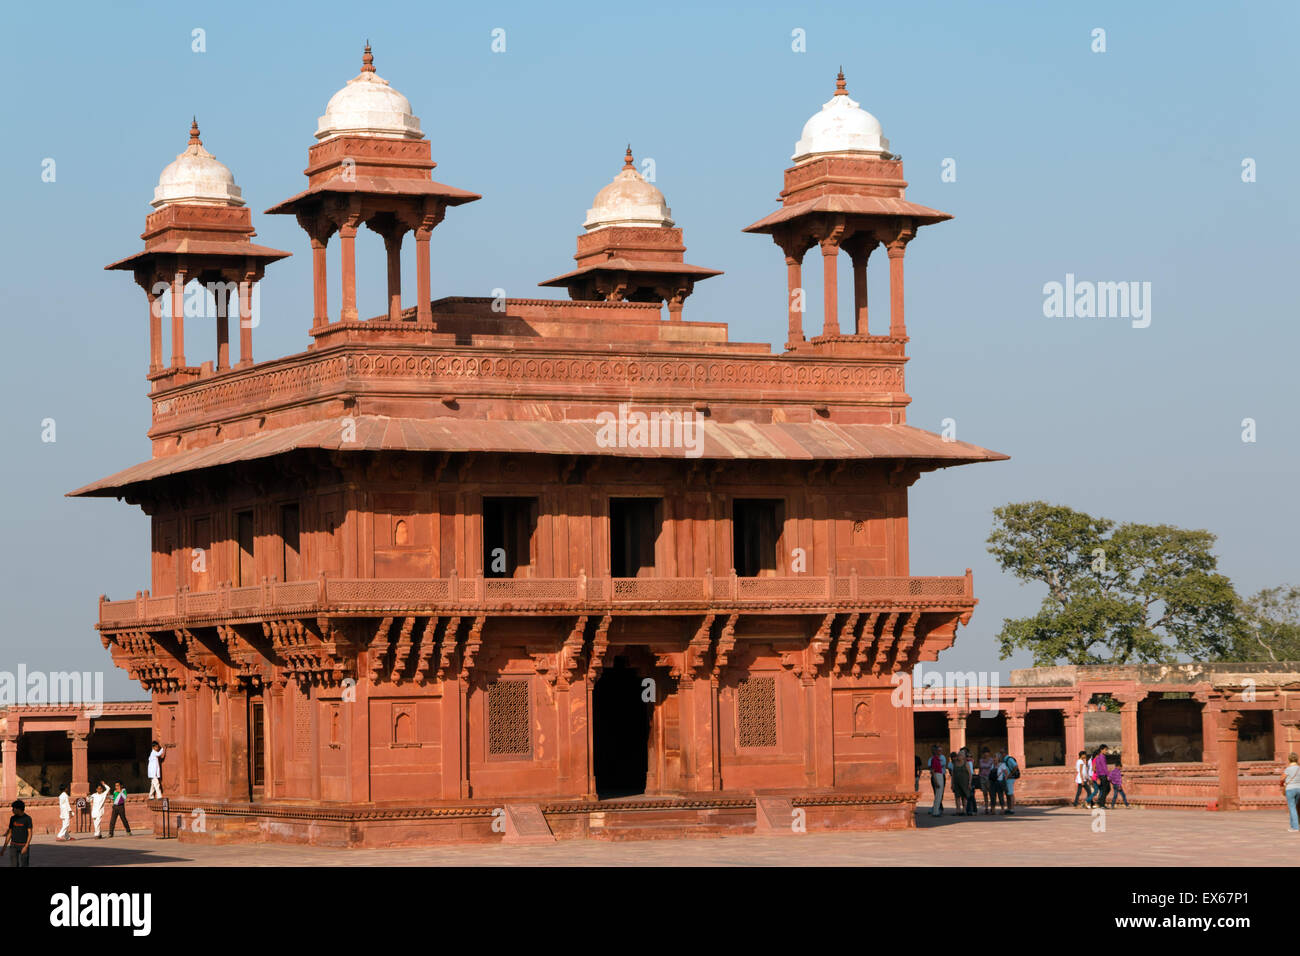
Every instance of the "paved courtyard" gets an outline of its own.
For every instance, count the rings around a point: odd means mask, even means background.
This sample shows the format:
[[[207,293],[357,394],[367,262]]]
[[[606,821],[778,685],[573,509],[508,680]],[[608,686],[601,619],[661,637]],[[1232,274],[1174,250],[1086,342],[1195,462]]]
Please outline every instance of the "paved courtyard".
[[[1094,865],[1215,866],[1294,865],[1300,858],[1300,833],[1290,833],[1285,812],[1251,811],[1223,814],[1202,811],[1119,809],[1105,815],[1105,832],[1094,832],[1091,814],[1083,809],[1029,807],[1011,816],[945,817],[934,819],[918,813],[918,829],[910,831],[762,836],[628,842],[566,841],[544,846],[469,845],[436,847],[352,850],[267,844],[206,846],[159,840],[150,835],[54,844],[46,837],[33,847],[33,866],[312,866],[349,865],[407,866],[616,865],[664,866],[867,865]]]

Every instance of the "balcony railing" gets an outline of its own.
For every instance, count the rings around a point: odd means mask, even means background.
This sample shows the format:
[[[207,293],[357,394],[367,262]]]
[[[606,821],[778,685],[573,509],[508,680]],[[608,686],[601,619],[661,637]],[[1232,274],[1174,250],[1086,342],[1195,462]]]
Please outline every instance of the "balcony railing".
[[[385,610],[462,611],[466,609],[507,610],[517,606],[572,606],[576,611],[634,605],[705,607],[715,605],[740,607],[773,604],[806,607],[896,604],[902,606],[967,606],[973,603],[973,583],[969,569],[963,577],[881,577],[850,575],[766,577],[706,576],[685,578],[550,578],[339,579],[326,577],[286,583],[268,579],[259,585],[192,592],[186,589],[170,596],[151,596],[146,590],[127,600],[100,600],[99,623],[106,628],[119,628],[147,621],[261,616],[307,612]]]

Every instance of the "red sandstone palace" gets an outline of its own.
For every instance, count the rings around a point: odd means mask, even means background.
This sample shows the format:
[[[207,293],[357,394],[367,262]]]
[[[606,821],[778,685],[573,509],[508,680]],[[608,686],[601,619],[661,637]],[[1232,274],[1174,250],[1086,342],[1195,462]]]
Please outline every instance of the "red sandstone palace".
[[[368,46],[361,72],[330,100],[308,153],[307,189],[267,211],[294,216],[310,239],[315,284],[309,346],[297,355],[254,363],[255,283],[285,252],[256,245],[250,212],[229,170],[204,149],[196,123],[185,151],[162,172],[139,252],[107,267],[130,272],[148,295],[153,458],[72,493],[137,503],[153,520],[150,587],[125,600],[100,599],[98,629],[115,662],[152,693],[154,735],[171,749],[166,778],[174,809],[205,808],[208,835],[365,844],[482,838],[533,839],[735,829],[911,826],[914,804],[912,711],[891,706],[892,676],[947,649],[975,606],[970,573],[918,578],[908,566],[908,487],[927,470],[1006,457],[906,425],[904,256],[919,228],[951,217],[905,199],[904,173],[877,120],[850,98],[841,73],[833,96],[804,126],[776,209],[744,230],[770,235],[783,255],[790,288],[785,349],[729,341],[725,323],[683,319],[683,300],[718,271],[686,263],[683,237],[660,191],[638,172],[631,153],[588,211],[572,270],[540,284],[566,289],[570,299],[432,298],[431,230],[480,196],[433,180],[431,149],[407,100],[376,74]],[[387,312],[367,319],[358,314],[355,242],[361,225],[381,235],[387,252]],[[820,332],[804,326],[804,262],[810,249],[820,253],[824,309]],[[887,256],[889,295],[868,302],[867,260]],[[401,301],[402,250],[413,233],[417,301]],[[840,252],[853,270],[853,307],[836,300]],[[186,305],[198,282],[216,305],[197,322]],[[341,303],[329,302],[329,269],[339,268]],[[216,353],[194,356],[196,323]],[[230,320],[238,321],[239,359],[230,356]]]

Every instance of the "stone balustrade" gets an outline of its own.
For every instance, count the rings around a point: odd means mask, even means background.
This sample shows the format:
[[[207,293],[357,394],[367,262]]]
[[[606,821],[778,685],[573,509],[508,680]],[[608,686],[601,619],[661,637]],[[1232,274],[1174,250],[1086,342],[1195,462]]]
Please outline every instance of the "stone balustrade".
[[[402,609],[509,611],[520,606],[583,610],[641,606],[688,610],[748,606],[772,612],[896,605],[900,608],[964,609],[973,606],[973,583],[969,569],[964,576],[932,577],[884,577],[849,575],[765,577],[746,578],[732,575],[679,578],[606,578],[581,576],[569,578],[522,578],[346,579],[323,577],[313,580],[284,582],[268,579],[257,585],[152,596],[145,590],[132,599],[114,601],[100,598],[99,627],[110,630],[168,621],[257,617],[270,615]]]

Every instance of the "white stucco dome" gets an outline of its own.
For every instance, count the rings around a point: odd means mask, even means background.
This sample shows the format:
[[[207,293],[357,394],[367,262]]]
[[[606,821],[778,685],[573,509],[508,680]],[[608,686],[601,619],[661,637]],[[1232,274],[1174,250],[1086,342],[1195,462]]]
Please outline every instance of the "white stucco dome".
[[[157,208],[176,203],[239,206],[245,205],[240,188],[236,185],[231,171],[203,147],[196,121],[191,126],[189,142],[186,149],[161,172],[151,205]]]
[[[629,146],[626,153],[624,166],[611,182],[597,193],[583,226],[588,231],[614,226],[625,226],[669,228],[673,226],[671,212],[661,191],[643,178],[636,169]]]
[[[419,119],[412,114],[409,100],[375,73],[369,45],[366,45],[362,71],[329,99],[324,116],[320,116],[315,137],[322,141],[346,134],[405,139],[423,139]]]
[[[811,117],[803,127],[802,136],[796,144],[792,159],[796,164],[826,154],[860,154],[882,156],[889,154],[889,141],[884,137],[880,122],[849,97],[842,72],[838,75],[836,92],[817,114]]]

